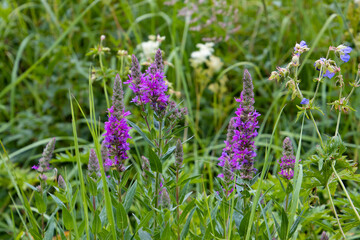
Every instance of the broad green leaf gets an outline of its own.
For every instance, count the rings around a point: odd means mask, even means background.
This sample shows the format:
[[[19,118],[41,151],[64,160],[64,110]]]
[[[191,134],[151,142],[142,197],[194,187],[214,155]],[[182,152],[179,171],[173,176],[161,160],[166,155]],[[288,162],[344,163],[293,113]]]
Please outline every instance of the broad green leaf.
[[[154,172],[162,173],[162,164],[159,158],[155,152],[151,149],[149,149],[149,159],[151,170]]]
[[[118,203],[116,210],[116,214],[117,224],[118,228],[124,230],[127,226],[127,215],[125,210],[122,204],[123,203]]]
[[[287,240],[287,238],[288,220],[287,215],[283,208],[281,208],[281,225],[280,229],[279,236],[281,240]]]
[[[46,202],[44,201],[44,197],[41,196],[41,193],[40,193],[36,191],[34,195],[35,195],[35,204],[40,214],[42,214],[46,212]]]
[[[67,208],[63,207],[62,208],[62,212],[63,224],[64,224],[66,229],[69,230],[73,230],[74,228],[74,223],[72,215],[70,213]]]

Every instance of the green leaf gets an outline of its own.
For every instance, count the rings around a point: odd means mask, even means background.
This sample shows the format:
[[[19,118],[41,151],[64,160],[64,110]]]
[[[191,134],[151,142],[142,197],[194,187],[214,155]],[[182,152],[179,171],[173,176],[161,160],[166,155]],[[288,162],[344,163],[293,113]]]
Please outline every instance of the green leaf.
[[[50,193],[49,194],[60,208],[65,207],[65,204],[56,196]]]
[[[99,212],[97,211],[96,210],[94,217],[92,225],[92,231],[94,235],[97,235],[100,231],[102,227],[102,224],[99,216]]]
[[[137,185],[137,181],[136,180],[133,184],[128,190],[126,194],[124,203],[124,207],[126,211],[127,212],[128,212],[133,202],[134,196],[136,192]]]
[[[151,170],[155,172],[162,173],[162,164],[159,158],[155,152],[151,149],[149,149],[149,160],[151,168]]]
[[[131,239],[133,239],[135,236],[137,232],[139,232],[139,236],[140,236],[141,228],[145,226],[150,220],[154,214],[153,212],[149,211],[141,220],[141,221],[137,227],[136,226],[136,230],[133,235]],[[143,239],[142,236],[141,239]],[[142,232],[144,232],[143,230]]]
[[[76,202],[79,189],[79,188],[75,191],[75,195],[74,193],[71,200],[70,211],[72,211],[73,210]]]
[[[134,123],[129,120],[127,120],[127,124],[128,122],[131,126],[133,128],[143,137],[145,141],[149,143],[151,147],[156,148],[154,144],[152,142],[140,128]]]
[[[89,186],[89,191],[92,196],[96,196],[97,194],[97,184],[93,178],[87,175],[87,178]]]
[[[249,222],[249,218],[250,218],[251,211],[247,211],[243,217],[240,223],[238,231],[240,235],[240,236],[244,236],[246,232],[248,225],[248,224],[252,224],[251,225],[253,224]]]
[[[73,230],[74,228],[74,223],[72,215],[70,213],[67,208],[63,207],[62,208],[62,212],[63,224],[64,224],[66,229],[69,230]]]
[[[196,209],[197,208],[193,208],[188,217],[182,231],[181,232],[180,238],[183,239],[185,239],[186,235],[188,234],[189,228],[190,223],[193,215]]]
[[[119,228],[120,229],[124,229],[126,228],[128,224],[127,223],[127,215],[125,210],[122,204],[123,203],[118,203],[116,210],[116,213],[117,225]]]
[[[280,229],[279,236],[281,240],[287,240],[287,235],[288,223],[288,219],[286,213],[282,207],[281,209],[281,216],[282,220],[281,221],[281,225]]]
[[[40,214],[42,214],[46,212],[46,202],[44,201],[44,197],[41,196],[41,193],[37,192],[35,192],[35,204]]]
[[[24,193],[22,189],[20,188],[21,193],[24,201],[24,205],[26,212],[29,217],[32,226],[32,230],[31,233],[35,239],[37,235],[39,235],[37,222],[33,215],[32,211],[30,207],[30,205],[27,198]]]
[[[161,161],[164,161],[168,159],[175,150],[177,148],[174,146],[172,147],[170,147],[166,153],[161,157]]]
[[[38,229],[31,228],[30,230],[29,228],[29,231],[32,237],[36,240],[42,240],[42,238],[38,231]]]
[[[48,228],[46,232],[45,231],[44,239],[47,240],[52,240],[54,234],[55,224],[53,216],[49,221]]]
[[[171,238],[171,231],[170,224],[166,224],[166,226],[161,235],[161,239],[164,240],[172,239]]]
[[[188,204],[187,205],[183,211],[182,212],[179,219],[179,224],[182,224],[183,222],[186,218],[189,212],[194,208],[195,204],[195,200],[192,201]]]

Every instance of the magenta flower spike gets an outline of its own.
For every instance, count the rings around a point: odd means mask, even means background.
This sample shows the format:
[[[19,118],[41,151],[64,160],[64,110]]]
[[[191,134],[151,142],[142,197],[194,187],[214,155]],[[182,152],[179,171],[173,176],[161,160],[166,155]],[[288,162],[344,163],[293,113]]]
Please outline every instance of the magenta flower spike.
[[[129,130],[131,129],[128,125],[126,121],[126,116],[130,115],[129,111],[125,112],[123,102],[123,93],[121,81],[120,77],[117,75],[114,82],[114,91],[112,101],[112,106],[109,110],[108,108],[109,114],[108,120],[105,124],[105,135],[104,144],[108,150],[108,156],[112,157],[112,161],[110,158],[104,161],[108,167],[115,166],[120,171],[125,171],[124,161],[128,158],[127,151],[130,150],[129,144],[127,140],[132,137],[129,134]]]
[[[293,147],[291,141],[289,137],[286,137],[283,142],[283,155],[280,163],[281,171],[278,173],[287,179],[289,180],[293,178],[294,172],[294,168],[296,159],[293,153]]]
[[[235,113],[237,115],[231,121],[229,125],[227,139],[225,142],[226,146],[223,150],[222,156],[218,159],[220,160],[219,166],[224,166],[225,162],[228,160],[233,171],[239,171],[240,178],[249,180],[253,178],[253,176],[256,171],[254,167],[254,159],[256,156],[256,148],[254,144],[254,138],[258,135],[257,131],[258,125],[257,117],[261,116],[254,108],[254,98],[253,85],[250,73],[245,69],[243,80],[243,90],[241,93],[240,99],[235,100],[240,103]]]

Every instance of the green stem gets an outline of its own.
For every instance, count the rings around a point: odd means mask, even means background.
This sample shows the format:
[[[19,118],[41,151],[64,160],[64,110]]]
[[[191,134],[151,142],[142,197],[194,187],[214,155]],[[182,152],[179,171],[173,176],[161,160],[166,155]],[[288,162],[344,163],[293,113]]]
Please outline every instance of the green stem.
[[[287,192],[286,195],[285,202],[285,213],[287,211],[288,205],[289,195]],[[289,181],[287,181],[287,185],[286,192],[288,191],[287,190],[289,185]]]
[[[311,110],[309,110],[309,114],[313,122],[317,133],[321,143],[322,148],[324,148],[324,146],[322,138],[317,126],[317,125],[312,114]],[[297,76],[298,68],[296,68],[295,79],[295,81],[296,85],[295,83],[298,93],[299,93],[301,98],[303,98],[303,95],[298,85],[297,80]],[[328,57],[328,54],[327,55]]]
[[[158,147],[159,147],[158,153],[159,155],[159,159],[161,159],[162,151],[161,145],[162,143],[162,119],[160,119],[159,128],[159,138],[158,143],[159,143]],[[157,172],[156,177],[156,183],[155,190],[156,188],[155,199],[155,204],[156,208],[158,208],[158,204],[159,186],[159,180],[160,182],[159,175],[160,173]],[[155,211],[155,217],[154,230],[154,234],[157,227],[157,211]]]
[[[234,205],[235,197],[234,197],[236,189],[236,178],[234,175],[233,189],[234,187],[232,194],[232,201],[230,215],[230,226],[228,226],[229,230],[229,234],[228,235],[229,239],[231,239],[232,225],[232,221],[234,209]]]
[[[356,209],[346,189],[346,188],[337,172],[334,166],[334,164],[330,164],[332,165],[332,168],[337,178],[340,183],[340,184],[342,187],[349,201],[351,206],[355,213],[359,221],[360,221],[360,218],[359,214]]]
[[[336,210],[332,199],[330,190],[328,184],[326,186],[327,191],[329,195],[329,197],[331,204],[334,213],[339,226],[339,228],[344,238],[345,240],[346,238],[346,237],[342,229],[338,216],[336,212]]]
[[[309,112],[309,116],[310,114],[311,120],[312,120],[315,127],[316,131],[321,143],[322,148],[324,149],[324,144],[320,133],[315,120],[314,119],[313,115],[312,114],[310,110]]]
[[[179,220],[180,216],[179,201],[179,188],[178,184],[179,178],[179,170],[177,167],[176,172],[176,195],[177,211],[177,223],[178,227],[177,225],[178,240],[180,240],[180,225]]]

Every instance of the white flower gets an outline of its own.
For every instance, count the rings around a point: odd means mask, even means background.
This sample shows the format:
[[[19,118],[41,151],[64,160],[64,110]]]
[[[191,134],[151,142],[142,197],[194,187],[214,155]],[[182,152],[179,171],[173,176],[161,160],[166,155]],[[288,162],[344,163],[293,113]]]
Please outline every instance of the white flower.
[[[146,59],[151,58],[152,56],[159,47],[160,45],[160,43],[156,41],[150,41],[152,40],[146,42],[142,42],[140,45],[141,50],[142,50],[144,55]]]
[[[191,63],[195,66],[199,65],[205,62],[206,62],[207,58],[211,56],[214,51],[213,47],[214,45],[214,43],[210,42],[208,43],[203,44],[199,44],[195,45],[199,48],[199,51],[195,51],[191,53],[191,60],[190,58]]]
[[[209,60],[206,61],[206,63],[209,69],[216,73],[217,72],[222,68],[223,64],[223,62],[219,59],[221,58],[211,55],[209,59]]]

